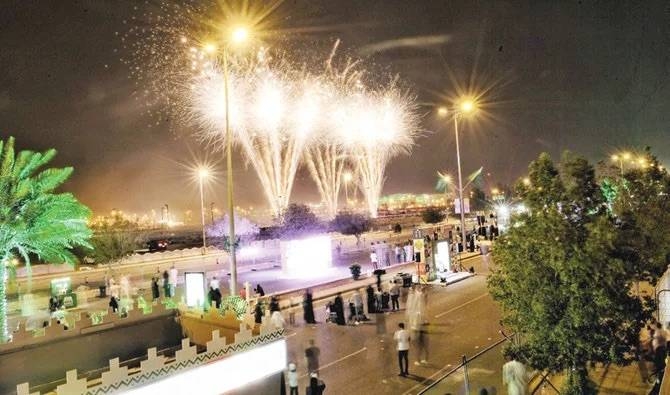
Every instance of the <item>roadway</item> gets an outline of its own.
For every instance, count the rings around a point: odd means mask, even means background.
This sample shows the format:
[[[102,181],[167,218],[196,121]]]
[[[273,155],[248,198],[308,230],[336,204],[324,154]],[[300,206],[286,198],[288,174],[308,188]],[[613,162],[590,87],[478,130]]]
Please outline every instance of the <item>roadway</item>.
[[[429,334],[429,351],[428,364],[419,366],[414,364],[417,359],[417,346],[413,343],[409,353],[410,365],[408,378],[398,377],[399,371],[393,336],[399,322],[406,321],[403,303],[400,312],[384,314],[386,334],[378,335],[375,321],[379,316],[373,314],[371,322],[355,326],[340,326],[323,322],[324,308],[321,302],[314,307],[319,324],[305,326],[299,316],[297,327],[289,327],[288,336],[289,360],[297,362],[299,372],[302,376],[300,384],[302,394],[308,380],[305,369],[304,350],[308,345],[309,339],[314,339],[321,352],[320,363],[321,367],[320,376],[327,385],[327,393],[346,394],[415,394],[451,367],[459,364],[463,355],[471,356],[502,338],[499,332],[500,311],[487,292],[485,268],[480,257],[468,261],[468,265],[474,265],[478,273],[476,276],[448,286],[430,286],[427,309],[433,333]],[[499,393],[503,393],[495,372],[489,371],[489,385],[496,385]],[[491,369],[499,370],[500,366],[492,366]]]

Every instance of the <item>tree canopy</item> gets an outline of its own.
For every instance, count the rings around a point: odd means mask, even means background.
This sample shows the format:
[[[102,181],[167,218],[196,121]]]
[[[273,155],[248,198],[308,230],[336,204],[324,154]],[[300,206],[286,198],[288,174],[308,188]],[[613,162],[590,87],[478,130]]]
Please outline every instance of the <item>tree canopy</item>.
[[[283,214],[283,221],[279,231],[279,237],[282,239],[291,239],[303,237],[313,234],[324,232],[324,226],[307,205],[294,203],[289,205]]]
[[[618,363],[623,364],[630,362],[633,356],[629,351],[638,345],[640,327],[649,314],[648,306],[630,292],[636,270],[620,256],[618,247],[619,233],[615,218],[608,211],[602,191],[597,184],[593,167],[583,158],[566,153],[557,169],[548,154],[543,154],[529,165],[529,184],[518,183],[519,193],[529,211],[512,216],[510,229],[498,241],[493,255],[497,265],[488,282],[490,292],[502,307],[504,322],[523,339],[517,351],[532,367],[553,372],[567,371],[569,378],[564,393],[579,394],[590,393],[586,372],[588,362]]]
[[[55,157],[56,151],[52,149],[44,152],[22,151],[16,154],[14,147],[14,137],[0,142],[0,342],[8,339],[6,309],[6,272],[8,261],[13,257],[20,257],[30,269],[31,257],[36,257],[45,262],[74,264],[76,260],[72,250],[76,245],[90,247],[88,241],[91,235],[87,224],[90,213],[89,209],[83,205],[70,193],[56,193],[56,189],[66,181],[74,170],[70,167],[41,169]]]
[[[332,229],[344,235],[354,235],[358,240],[361,235],[370,230],[370,218],[362,214],[344,212],[336,215],[334,219],[330,223]]]
[[[425,223],[434,224],[442,222],[447,216],[445,211],[438,208],[430,207],[423,211],[422,215],[422,219]]]

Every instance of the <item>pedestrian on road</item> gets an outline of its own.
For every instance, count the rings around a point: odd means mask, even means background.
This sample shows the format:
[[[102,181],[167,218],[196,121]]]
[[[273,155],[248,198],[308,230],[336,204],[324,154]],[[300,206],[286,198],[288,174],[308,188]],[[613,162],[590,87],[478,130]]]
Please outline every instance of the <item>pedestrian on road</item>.
[[[288,375],[288,382],[290,391],[290,395],[298,395],[298,376],[297,372],[296,365],[295,363],[289,363],[287,377]]]
[[[338,292],[333,304],[334,309],[336,314],[336,323],[339,325],[346,325],[344,310],[343,300],[341,296],[341,293]]]
[[[376,325],[376,334],[379,336],[385,336],[387,331],[386,328],[386,315],[384,314],[377,314],[375,323]],[[383,339],[380,340],[383,342]]]
[[[399,304],[400,288],[394,279],[392,282],[391,280],[391,287],[389,291],[390,297],[391,298],[392,310],[393,311],[399,310]]]
[[[118,306],[119,307],[117,299],[113,296],[111,296],[109,304],[109,307],[113,309],[112,310],[115,314],[118,310]]]
[[[163,283],[164,297],[169,299],[170,295],[169,278],[169,274],[167,270],[166,269],[163,273]]]
[[[375,297],[374,290],[371,284],[369,284],[366,289],[367,301],[368,312],[369,314],[373,314],[377,312],[375,300]]]
[[[307,289],[303,297],[303,303],[304,319],[306,323],[311,324],[316,324],[313,307],[313,297],[310,289]]]
[[[305,349],[305,356],[308,373],[317,373],[318,375],[319,369],[319,365],[320,349],[315,345],[315,341],[312,339],[309,340],[309,347]]]
[[[402,249],[397,243],[394,248],[395,251],[396,263],[402,263]]]
[[[160,295],[159,291],[158,278],[153,276],[152,281],[151,287],[152,291],[152,297],[154,301],[158,299],[159,299]]]
[[[429,346],[428,340],[429,326],[428,322],[423,322],[418,329],[416,334],[418,349],[418,355],[419,359],[415,363],[415,365],[426,364],[427,362]]]
[[[322,380],[318,379],[318,374],[313,372],[310,376],[310,383],[306,390],[306,395],[322,395],[326,387],[325,383]]]
[[[410,337],[409,332],[405,330],[405,326],[402,322],[398,324],[399,329],[394,333],[394,339],[397,343],[398,356],[398,360],[400,371],[400,376],[404,377],[408,375],[408,354],[410,341]]]
[[[516,360],[516,355],[514,351],[506,349],[505,356],[508,362],[504,364],[502,369],[503,377],[503,385],[507,387],[507,391],[508,395],[527,395],[528,378],[528,374],[524,365],[524,364]]]

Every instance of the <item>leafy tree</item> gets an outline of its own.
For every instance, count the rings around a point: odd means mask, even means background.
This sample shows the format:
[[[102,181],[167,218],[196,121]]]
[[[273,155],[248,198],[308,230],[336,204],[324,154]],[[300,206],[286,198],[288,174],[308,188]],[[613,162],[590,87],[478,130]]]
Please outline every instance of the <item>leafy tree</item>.
[[[347,212],[336,214],[334,219],[330,223],[330,228],[344,235],[354,235],[359,243],[362,234],[370,230],[370,220],[367,216],[360,214]]]
[[[132,254],[136,250],[144,245],[146,241],[146,237],[136,231],[119,229],[107,226],[102,229],[97,229],[94,235],[91,239],[91,243],[93,248],[91,255],[97,263],[106,263],[110,264]]]
[[[209,244],[219,243],[217,244],[226,251],[230,251],[229,225],[228,214],[215,222],[206,229],[207,236],[215,241]],[[242,242],[247,242],[253,240],[259,232],[259,227],[249,219],[235,215],[235,222],[236,248]]]
[[[54,149],[43,152],[21,151],[16,156],[14,148],[14,138],[10,137],[7,141],[0,141],[0,342],[8,341],[8,326],[6,312],[6,271],[11,258],[20,257],[30,270],[31,257],[36,256],[41,260],[46,262],[75,264],[75,257],[70,250],[77,245],[89,246],[88,241],[91,235],[87,222],[90,215],[89,209],[77,201],[71,193],[55,193],[56,189],[69,178],[73,170],[72,167],[40,169],[51,161],[56,154]]]
[[[533,368],[555,372],[565,371],[569,377],[563,390],[567,394],[585,394],[594,393],[587,376],[587,365],[592,362],[627,364],[633,359],[629,351],[637,346],[642,322],[649,311],[642,301],[630,293],[634,270],[619,255],[617,250],[618,230],[613,217],[608,214],[601,190],[596,183],[594,170],[584,159],[570,154],[564,154],[559,172],[547,154],[543,154],[529,165],[529,185],[520,183],[518,187],[524,203],[530,210],[512,217],[512,226],[498,241],[493,257],[498,266],[488,280],[489,291],[502,306],[504,322],[523,339],[516,350]]]
[[[636,271],[636,279],[649,282],[654,285],[670,264],[670,177],[665,169],[660,166],[657,159],[647,150],[646,157],[647,166],[639,169],[632,169],[625,173],[624,177],[613,181],[614,187],[613,211],[617,218],[621,231],[618,243],[621,258],[629,261]]]
[[[283,221],[282,225],[278,232],[281,239],[290,239],[302,237],[311,234],[320,233],[324,231],[324,226],[306,204],[290,204],[282,215]]]
[[[422,214],[422,219],[425,223],[434,224],[442,222],[446,218],[446,214],[443,210],[436,208],[430,208],[426,209]]]

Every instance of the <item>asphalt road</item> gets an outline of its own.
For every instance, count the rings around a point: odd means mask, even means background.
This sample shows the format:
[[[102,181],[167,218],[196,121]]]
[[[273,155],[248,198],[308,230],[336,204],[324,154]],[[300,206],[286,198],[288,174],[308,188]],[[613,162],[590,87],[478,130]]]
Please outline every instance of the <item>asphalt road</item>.
[[[429,335],[429,349],[428,364],[417,366],[417,345],[413,343],[409,353],[410,376],[406,378],[398,376],[399,371],[393,336],[399,322],[405,321],[404,304],[401,311],[384,315],[386,334],[378,335],[375,320],[379,318],[374,314],[371,322],[355,326],[340,326],[323,322],[324,310],[322,303],[315,306],[318,324],[305,326],[298,316],[298,327],[290,327],[288,335],[289,359],[298,363],[298,373],[303,376],[300,382],[302,394],[307,383],[304,350],[308,345],[309,339],[313,339],[321,350],[320,365],[320,376],[327,385],[326,393],[337,394],[415,394],[443,372],[460,363],[462,355],[470,356],[501,339],[499,323],[500,312],[486,290],[486,276],[481,258],[470,260],[480,274],[447,287],[437,286],[430,287],[427,308],[433,334]],[[498,383],[498,393],[504,393]],[[489,368],[498,370],[497,366]]]

